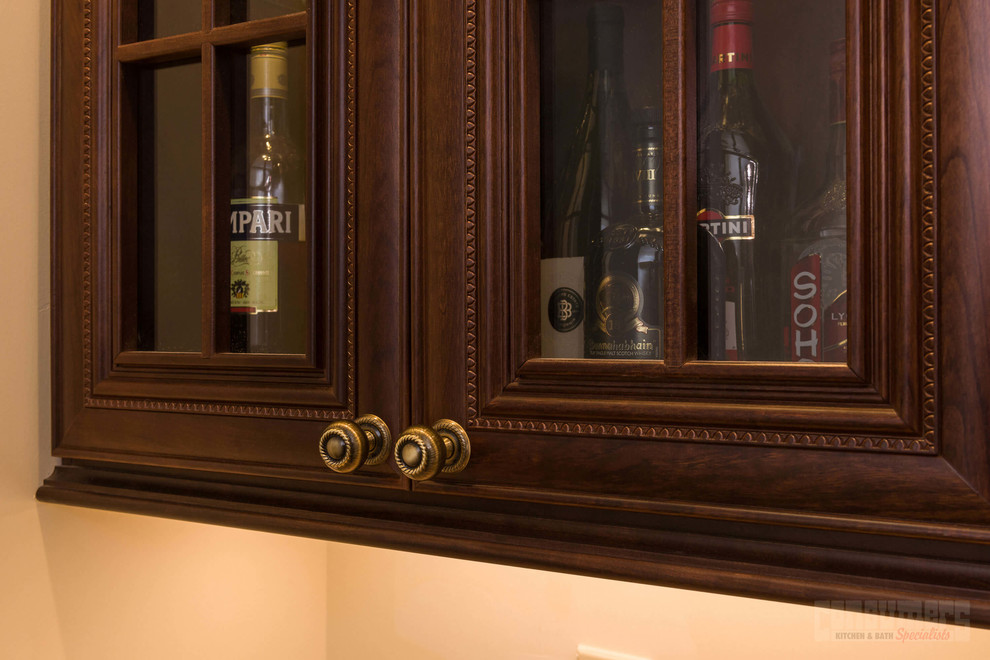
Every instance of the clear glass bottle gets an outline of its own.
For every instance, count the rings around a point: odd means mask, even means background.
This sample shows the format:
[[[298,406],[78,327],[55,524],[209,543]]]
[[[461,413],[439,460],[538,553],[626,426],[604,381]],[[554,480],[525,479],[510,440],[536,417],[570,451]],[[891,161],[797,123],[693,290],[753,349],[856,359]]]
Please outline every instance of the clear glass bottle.
[[[231,246],[230,351],[235,352],[268,353],[305,353],[308,334],[308,258],[303,163],[288,128],[288,86],[287,43],[277,42],[252,47],[249,59],[249,98],[246,182],[235,186],[235,197],[231,203]]]
[[[789,337],[792,361],[810,361],[847,362],[847,248],[846,163],[846,66],[845,39],[832,42],[830,49],[830,123],[825,182],[795,214],[802,250],[790,270],[790,302]]]
[[[782,328],[786,320],[786,284],[782,272],[781,246],[788,234],[793,192],[793,159],[789,143],[761,102],[754,80],[751,25],[753,19],[752,0],[713,0],[711,7],[712,49],[706,105],[699,118],[698,169],[698,224],[719,241],[724,257],[724,275],[699,259],[699,291],[721,292],[724,302],[725,359],[736,360],[776,361],[788,359]],[[707,324],[719,315],[707,307],[716,296],[699,296],[699,324]],[[719,359],[718,350],[710,350],[707,359]]]
[[[585,356],[585,323],[588,315],[585,280],[595,276],[586,273],[588,255],[601,241],[602,231],[618,220],[631,216],[635,194],[633,153],[631,148],[629,106],[623,80],[623,41],[624,15],[621,7],[611,1],[593,4],[588,17],[589,43],[589,69],[583,114],[571,144],[562,175],[555,181],[551,205],[546,213],[541,258],[542,356],[548,357],[581,358]]]
[[[588,270],[589,314],[586,329],[586,357],[606,359],[661,359],[663,355],[663,274],[662,167],[662,131],[660,108],[647,106],[639,111],[636,118],[635,180],[637,192],[636,213],[605,228],[600,243],[591,253]]]

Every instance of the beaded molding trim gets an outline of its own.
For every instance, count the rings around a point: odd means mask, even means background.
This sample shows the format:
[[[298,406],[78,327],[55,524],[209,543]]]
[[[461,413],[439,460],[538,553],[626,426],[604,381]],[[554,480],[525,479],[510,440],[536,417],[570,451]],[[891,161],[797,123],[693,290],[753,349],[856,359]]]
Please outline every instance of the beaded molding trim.
[[[935,454],[938,450],[936,435],[937,388],[936,315],[936,258],[935,139],[934,0],[922,0],[920,18],[921,36],[921,137],[922,303],[923,415],[921,437],[862,437],[826,434],[810,434],[764,430],[722,430],[642,425],[630,425],[560,421],[536,421],[482,416],[479,411],[478,328],[479,303],[477,293],[477,201],[476,197],[477,165],[476,153],[477,17],[476,0],[466,2],[465,59],[466,160],[465,185],[466,196],[465,223],[467,235],[466,263],[467,331],[467,427],[500,430],[526,431],[547,434],[663,439],[712,443],[820,448],[923,454]]]
[[[356,393],[356,355],[355,336],[356,308],[354,287],[349,285],[346,292],[347,358],[346,408],[332,410],[291,407],[166,400],[143,400],[97,397],[93,396],[93,298],[92,294],[93,248],[92,156],[93,113],[92,108],[93,86],[93,0],[85,0],[83,8],[83,130],[82,185],[83,189],[82,240],[83,246],[82,263],[83,383],[84,405],[95,408],[203,413],[218,415],[253,416],[312,419],[336,419],[353,417]],[[356,268],[355,259],[356,175],[355,171],[356,143],[357,0],[346,0],[345,142],[345,184],[346,244],[345,267],[348,283],[354,282]]]

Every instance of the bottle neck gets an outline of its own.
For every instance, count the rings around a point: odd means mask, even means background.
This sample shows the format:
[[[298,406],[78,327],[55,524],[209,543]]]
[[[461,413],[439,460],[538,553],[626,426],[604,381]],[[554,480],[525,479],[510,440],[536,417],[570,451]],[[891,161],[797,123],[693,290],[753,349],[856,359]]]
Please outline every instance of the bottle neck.
[[[620,16],[611,19],[591,20],[589,26],[589,71],[608,71],[617,78],[621,78],[623,70],[623,33],[624,27]]]
[[[845,181],[846,177],[846,122],[844,121],[832,123],[829,130],[829,136],[828,149],[826,155],[826,181],[832,182]]]
[[[250,134],[255,137],[286,133],[287,114],[286,99],[270,96],[260,96],[251,99],[250,104],[251,129]]]
[[[826,173],[827,181],[844,181],[846,177],[846,77],[845,39],[834,41],[831,47],[829,89],[829,114],[830,118],[829,141],[826,164]]]
[[[662,151],[659,126],[652,125],[642,128],[636,147],[636,168],[635,172],[637,187],[637,205],[640,215],[652,216],[660,214],[662,207]]]
[[[712,50],[710,64],[710,72],[714,73],[722,71],[750,71],[753,67],[752,29],[750,23],[736,22],[718,24],[713,27],[712,40]]]
[[[710,62],[710,81],[712,86],[709,101],[711,103],[719,101],[733,107],[748,106],[744,97],[749,97],[755,92],[753,66],[751,27],[749,23],[736,22],[715,25],[713,29],[712,48]],[[721,113],[729,112],[727,107],[716,110]]]

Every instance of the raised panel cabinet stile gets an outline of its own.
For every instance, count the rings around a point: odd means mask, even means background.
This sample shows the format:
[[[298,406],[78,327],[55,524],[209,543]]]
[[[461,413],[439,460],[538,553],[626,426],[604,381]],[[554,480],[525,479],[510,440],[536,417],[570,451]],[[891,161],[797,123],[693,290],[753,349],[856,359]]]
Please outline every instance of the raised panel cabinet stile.
[[[655,0],[662,22],[665,361],[542,359],[537,295],[540,287],[542,88],[548,78],[540,47],[549,0],[392,0],[381,2],[311,0],[309,12],[228,25],[216,19],[225,3],[205,0],[202,32],[116,43],[113,12],[131,6],[122,0],[54,1],[53,20],[53,453],[63,461],[38,493],[45,500],[180,517],[431,553],[805,603],[832,599],[939,600],[957,602],[978,625],[990,625],[990,351],[984,330],[990,316],[990,283],[982,254],[990,239],[982,211],[990,202],[990,172],[985,107],[990,100],[990,66],[982,55],[990,12],[981,0],[843,0],[846,34],[850,317],[848,365],[699,361],[693,230],[696,184],[698,1]],[[126,286],[113,264],[127,262],[130,237],[113,224],[128,196],[115,170],[113,132],[126,129],[126,111],[114,116],[114,69],[194,57],[204,61],[205,172],[204,273],[225,260],[225,231],[208,220],[227,192],[222,102],[223,72],[210,55],[277,36],[302,39],[309,49],[310,203],[325,221],[312,269],[315,342],[307,356],[237,355],[223,352],[223,275],[204,283],[203,354],[139,352],[126,344]],[[471,441],[465,469],[412,484],[390,463],[337,476],[323,467],[316,443],[328,421],[370,414],[384,418],[394,438],[444,419],[462,425]]]

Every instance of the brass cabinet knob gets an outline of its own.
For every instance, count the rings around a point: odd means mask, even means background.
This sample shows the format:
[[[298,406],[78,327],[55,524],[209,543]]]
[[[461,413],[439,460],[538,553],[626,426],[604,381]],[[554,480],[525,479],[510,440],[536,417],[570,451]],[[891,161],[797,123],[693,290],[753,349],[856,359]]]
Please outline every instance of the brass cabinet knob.
[[[339,420],[332,423],[325,428],[319,440],[319,452],[325,464],[337,473],[350,473],[363,466],[373,466],[383,463],[387,457],[391,440],[391,435],[387,425],[380,417],[368,414],[353,421]]]
[[[441,419],[431,427],[415,426],[409,428],[397,439],[393,451],[396,464],[401,472],[411,479],[419,481],[431,479],[441,472],[454,473],[463,470],[470,458],[470,444],[467,432],[457,423],[448,419]]]

